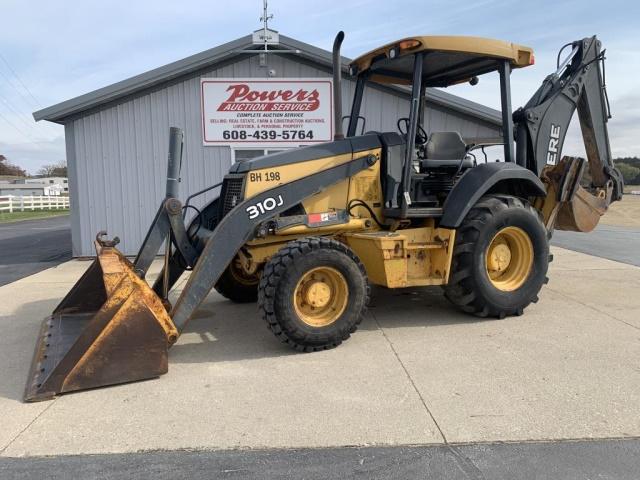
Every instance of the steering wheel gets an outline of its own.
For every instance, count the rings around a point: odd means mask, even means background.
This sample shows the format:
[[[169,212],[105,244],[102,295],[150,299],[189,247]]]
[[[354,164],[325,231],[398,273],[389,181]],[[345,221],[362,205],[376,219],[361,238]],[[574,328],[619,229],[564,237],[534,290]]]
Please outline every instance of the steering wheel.
[[[421,125],[418,124],[416,130],[415,141],[416,145],[422,145],[426,144],[428,139],[428,135]],[[403,117],[398,119],[397,124],[398,131],[406,138],[408,132],[409,126],[409,118]],[[404,130],[402,129],[404,125]]]

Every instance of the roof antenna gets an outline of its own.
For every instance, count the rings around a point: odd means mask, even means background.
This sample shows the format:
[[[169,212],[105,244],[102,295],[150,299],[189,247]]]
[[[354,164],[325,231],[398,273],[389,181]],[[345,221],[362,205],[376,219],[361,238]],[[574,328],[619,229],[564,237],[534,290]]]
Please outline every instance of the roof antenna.
[[[294,48],[283,48],[280,44],[278,31],[269,29],[269,21],[273,19],[275,15],[268,13],[268,0],[263,0],[263,13],[260,19],[262,27],[252,33],[252,44],[256,48],[242,48],[236,51],[237,53],[252,54],[259,54],[259,65],[262,69],[268,67],[267,62],[267,54],[273,51],[277,52],[278,55],[283,54],[300,54],[301,50]],[[269,70],[269,76],[275,76],[275,70]]]
[[[263,24],[263,29],[264,35],[263,37],[265,54],[268,50],[268,40],[267,36],[268,28],[268,21],[273,19],[273,14],[268,14],[268,4],[267,0],[263,0],[263,14],[260,20]]]
[[[268,13],[268,0],[263,0],[263,14],[260,19],[261,22],[263,22],[263,35],[264,53],[260,53],[260,66],[267,67],[267,63],[268,43],[268,24],[269,20],[273,19],[273,14]]]

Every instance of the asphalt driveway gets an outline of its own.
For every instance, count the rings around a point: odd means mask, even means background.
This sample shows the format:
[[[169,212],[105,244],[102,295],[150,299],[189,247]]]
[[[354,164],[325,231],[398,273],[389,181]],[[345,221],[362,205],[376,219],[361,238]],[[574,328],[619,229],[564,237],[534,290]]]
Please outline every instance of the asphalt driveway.
[[[553,245],[579,252],[633,265],[640,266],[640,229],[634,227],[605,225],[601,224],[592,232],[586,233],[555,231],[552,240]]]
[[[70,220],[68,215],[34,220],[20,221],[0,224],[0,286],[5,285],[22,278],[52,267],[71,259],[71,243]]]

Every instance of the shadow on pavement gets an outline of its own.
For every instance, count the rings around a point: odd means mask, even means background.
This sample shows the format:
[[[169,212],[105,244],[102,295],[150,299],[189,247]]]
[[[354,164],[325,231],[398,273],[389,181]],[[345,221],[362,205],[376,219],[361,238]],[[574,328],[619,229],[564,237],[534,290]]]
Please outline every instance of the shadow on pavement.
[[[266,326],[259,313],[256,304],[236,304],[213,294],[195,314],[177,343],[170,350],[169,365],[193,363],[199,364],[240,361],[296,355],[314,355],[298,353],[279,341]],[[373,288],[370,310],[358,330],[368,331],[393,328],[420,327],[428,328],[443,325],[484,321],[498,321],[494,319],[480,319],[457,311],[444,297],[439,286],[398,290]],[[4,366],[0,386],[0,396],[16,400],[21,400],[41,321],[57,306],[59,298],[24,303],[12,315],[0,316],[0,325],[6,332],[0,343],[0,360]]]

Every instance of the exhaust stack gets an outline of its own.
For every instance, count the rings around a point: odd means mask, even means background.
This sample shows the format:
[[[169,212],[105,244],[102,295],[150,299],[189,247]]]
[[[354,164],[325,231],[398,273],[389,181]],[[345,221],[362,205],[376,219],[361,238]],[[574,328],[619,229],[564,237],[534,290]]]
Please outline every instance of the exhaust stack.
[[[340,31],[336,36],[333,45],[332,55],[333,61],[333,81],[334,119],[334,123],[335,127],[334,140],[339,140],[344,139],[344,135],[342,125],[342,100],[341,77],[341,61],[340,48],[345,36],[343,31]]]

